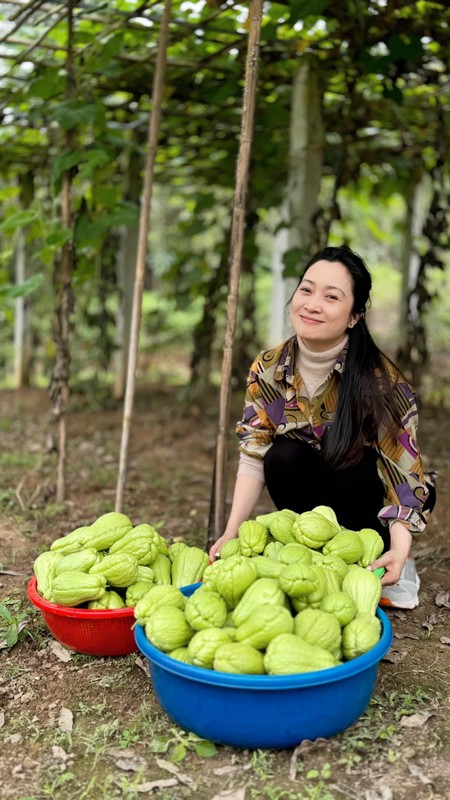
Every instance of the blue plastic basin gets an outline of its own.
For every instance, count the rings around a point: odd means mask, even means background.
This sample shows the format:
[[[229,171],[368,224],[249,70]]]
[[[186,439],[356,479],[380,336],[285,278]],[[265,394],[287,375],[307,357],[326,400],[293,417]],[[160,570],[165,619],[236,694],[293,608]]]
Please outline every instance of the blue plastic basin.
[[[381,637],[377,645],[364,655],[335,667],[320,671],[282,676],[261,676],[228,674],[189,665],[171,658],[154,647],[148,640],[142,627],[135,625],[135,637],[138,648],[147,659],[155,693],[161,705],[170,718],[182,728],[210,741],[240,748],[261,749],[266,748],[275,749],[292,748],[304,739],[328,738],[335,735],[355,722],[368,706],[374,689],[379,663],[392,645],[392,626],[386,614],[379,608],[377,613],[382,625]],[[198,585],[183,588],[184,594],[191,595]]]

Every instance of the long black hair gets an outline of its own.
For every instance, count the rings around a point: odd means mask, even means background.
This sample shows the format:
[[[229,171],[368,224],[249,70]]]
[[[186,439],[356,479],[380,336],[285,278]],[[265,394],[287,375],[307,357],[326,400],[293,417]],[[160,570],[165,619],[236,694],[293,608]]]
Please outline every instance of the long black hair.
[[[326,247],[312,257],[303,271],[299,284],[310,267],[318,261],[339,262],[347,268],[352,280],[354,301],[352,315],[360,315],[357,323],[348,330],[349,344],[344,368],[339,384],[337,408],[333,423],[327,429],[323,439],[322,455],[329,466],[336,469],[359,463],[362,456],[364,443],[376,441],[380,425],[386,426],[393,436],[402,422],[394,391],[395,380],[388,370],[388,365],[393,366],[392,375],[398,375],[398,371],[387,356],[377,347],[367,327],[364,315],[369,301],[372,284],[370,273],[363,259],[348,247],[344,245],[337,247]]]

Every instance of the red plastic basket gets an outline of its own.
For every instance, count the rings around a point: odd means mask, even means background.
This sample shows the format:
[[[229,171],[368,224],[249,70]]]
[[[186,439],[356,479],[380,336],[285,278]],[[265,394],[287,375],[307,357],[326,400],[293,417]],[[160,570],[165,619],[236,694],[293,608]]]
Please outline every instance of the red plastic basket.
[[[130,607],[112,610],[95,610],[62,606],[46,601],[38,594],[36,577],[34,576],[28,581],[28,596],[33,605],[41,611],[42,616],[54,638],[70,650],[81,653],[97,656],[120,656],[127,655],[137,650],[133,629],[134,621],[134,609]]]

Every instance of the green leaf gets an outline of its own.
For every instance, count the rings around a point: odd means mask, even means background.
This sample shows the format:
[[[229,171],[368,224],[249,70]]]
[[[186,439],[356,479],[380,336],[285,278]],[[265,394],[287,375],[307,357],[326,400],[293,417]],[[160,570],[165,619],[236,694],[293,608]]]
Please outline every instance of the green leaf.
[[[302,260],[304,256],[304,250],[298,247],[294,247],[286,251],[283,256],[284,271],[283,273],[284,277],[288,277],[297,276],[299,272],[299,268]]]
[[[52,178],[54,184],[57,184],[61,176],[68,170],[79,164],[83,156],[82,151],[71,151],[67,150],[58,155],[53,164],[53,174]]]
[[[32,222],[38,219],[38,213],[33,210],[25,210],[13,214],[5,219],[0,225],[0,230],[10,233],[21,228],[25,227]]]
[[[2,604],[0,604],[0,617],[5,620],[8,624],[12,623],[13,619],[14,619],[6,605]]]
[[[35,292],[42,286],[43,280],[43,273],[38,273],[28,278],[24,283],[16,285],[14,284],[7,284],[1,287],[0,288],[0,296],[11,299],[28,296]],[[4,606],[0,606],[0,616],[2,607]]]
[[[325,9],[327,8],[331,1],[332,0],[290,0],[290,23],[293,24],[298,21],[304,19],[308,16],[320,16]]]
[[[6,643],[8,648],[12,648],[16,644],[18,640],[18,627],[16,621],[14,620],[8,629],[6,637]]]
[[[54,246],[58,247],[63,245],[71,239],[73,235],[73,231],[70,229],[60,228],[52,233],[46,238],[45,243],[50,246]]]
[[[211,757],[217,754],[217,749],[216,745],[212,742],[206,740],[202,740],[194,745],[196,754],[200,757],[207,757],[205,758]]]
[[[176,763],[181,762],[186,756],[187,752],[186,748],[184,744],[180,743],[174,749],[172,753],[170,758],[171,762]]]

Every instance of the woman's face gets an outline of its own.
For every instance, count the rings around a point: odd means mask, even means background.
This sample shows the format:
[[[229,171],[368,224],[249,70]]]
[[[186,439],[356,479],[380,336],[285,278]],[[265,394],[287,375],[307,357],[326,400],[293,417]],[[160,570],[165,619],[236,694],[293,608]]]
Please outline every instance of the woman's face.
[[[294,331],[310,350],[318,352],[328,350],[342,341],[348,328],[353,326],[360,316],[351,314],[354,302],[352,277],[346,267],[339,262],[320,260],[312,265],[305,274],[291,301],[290,310],[290,318]]]

